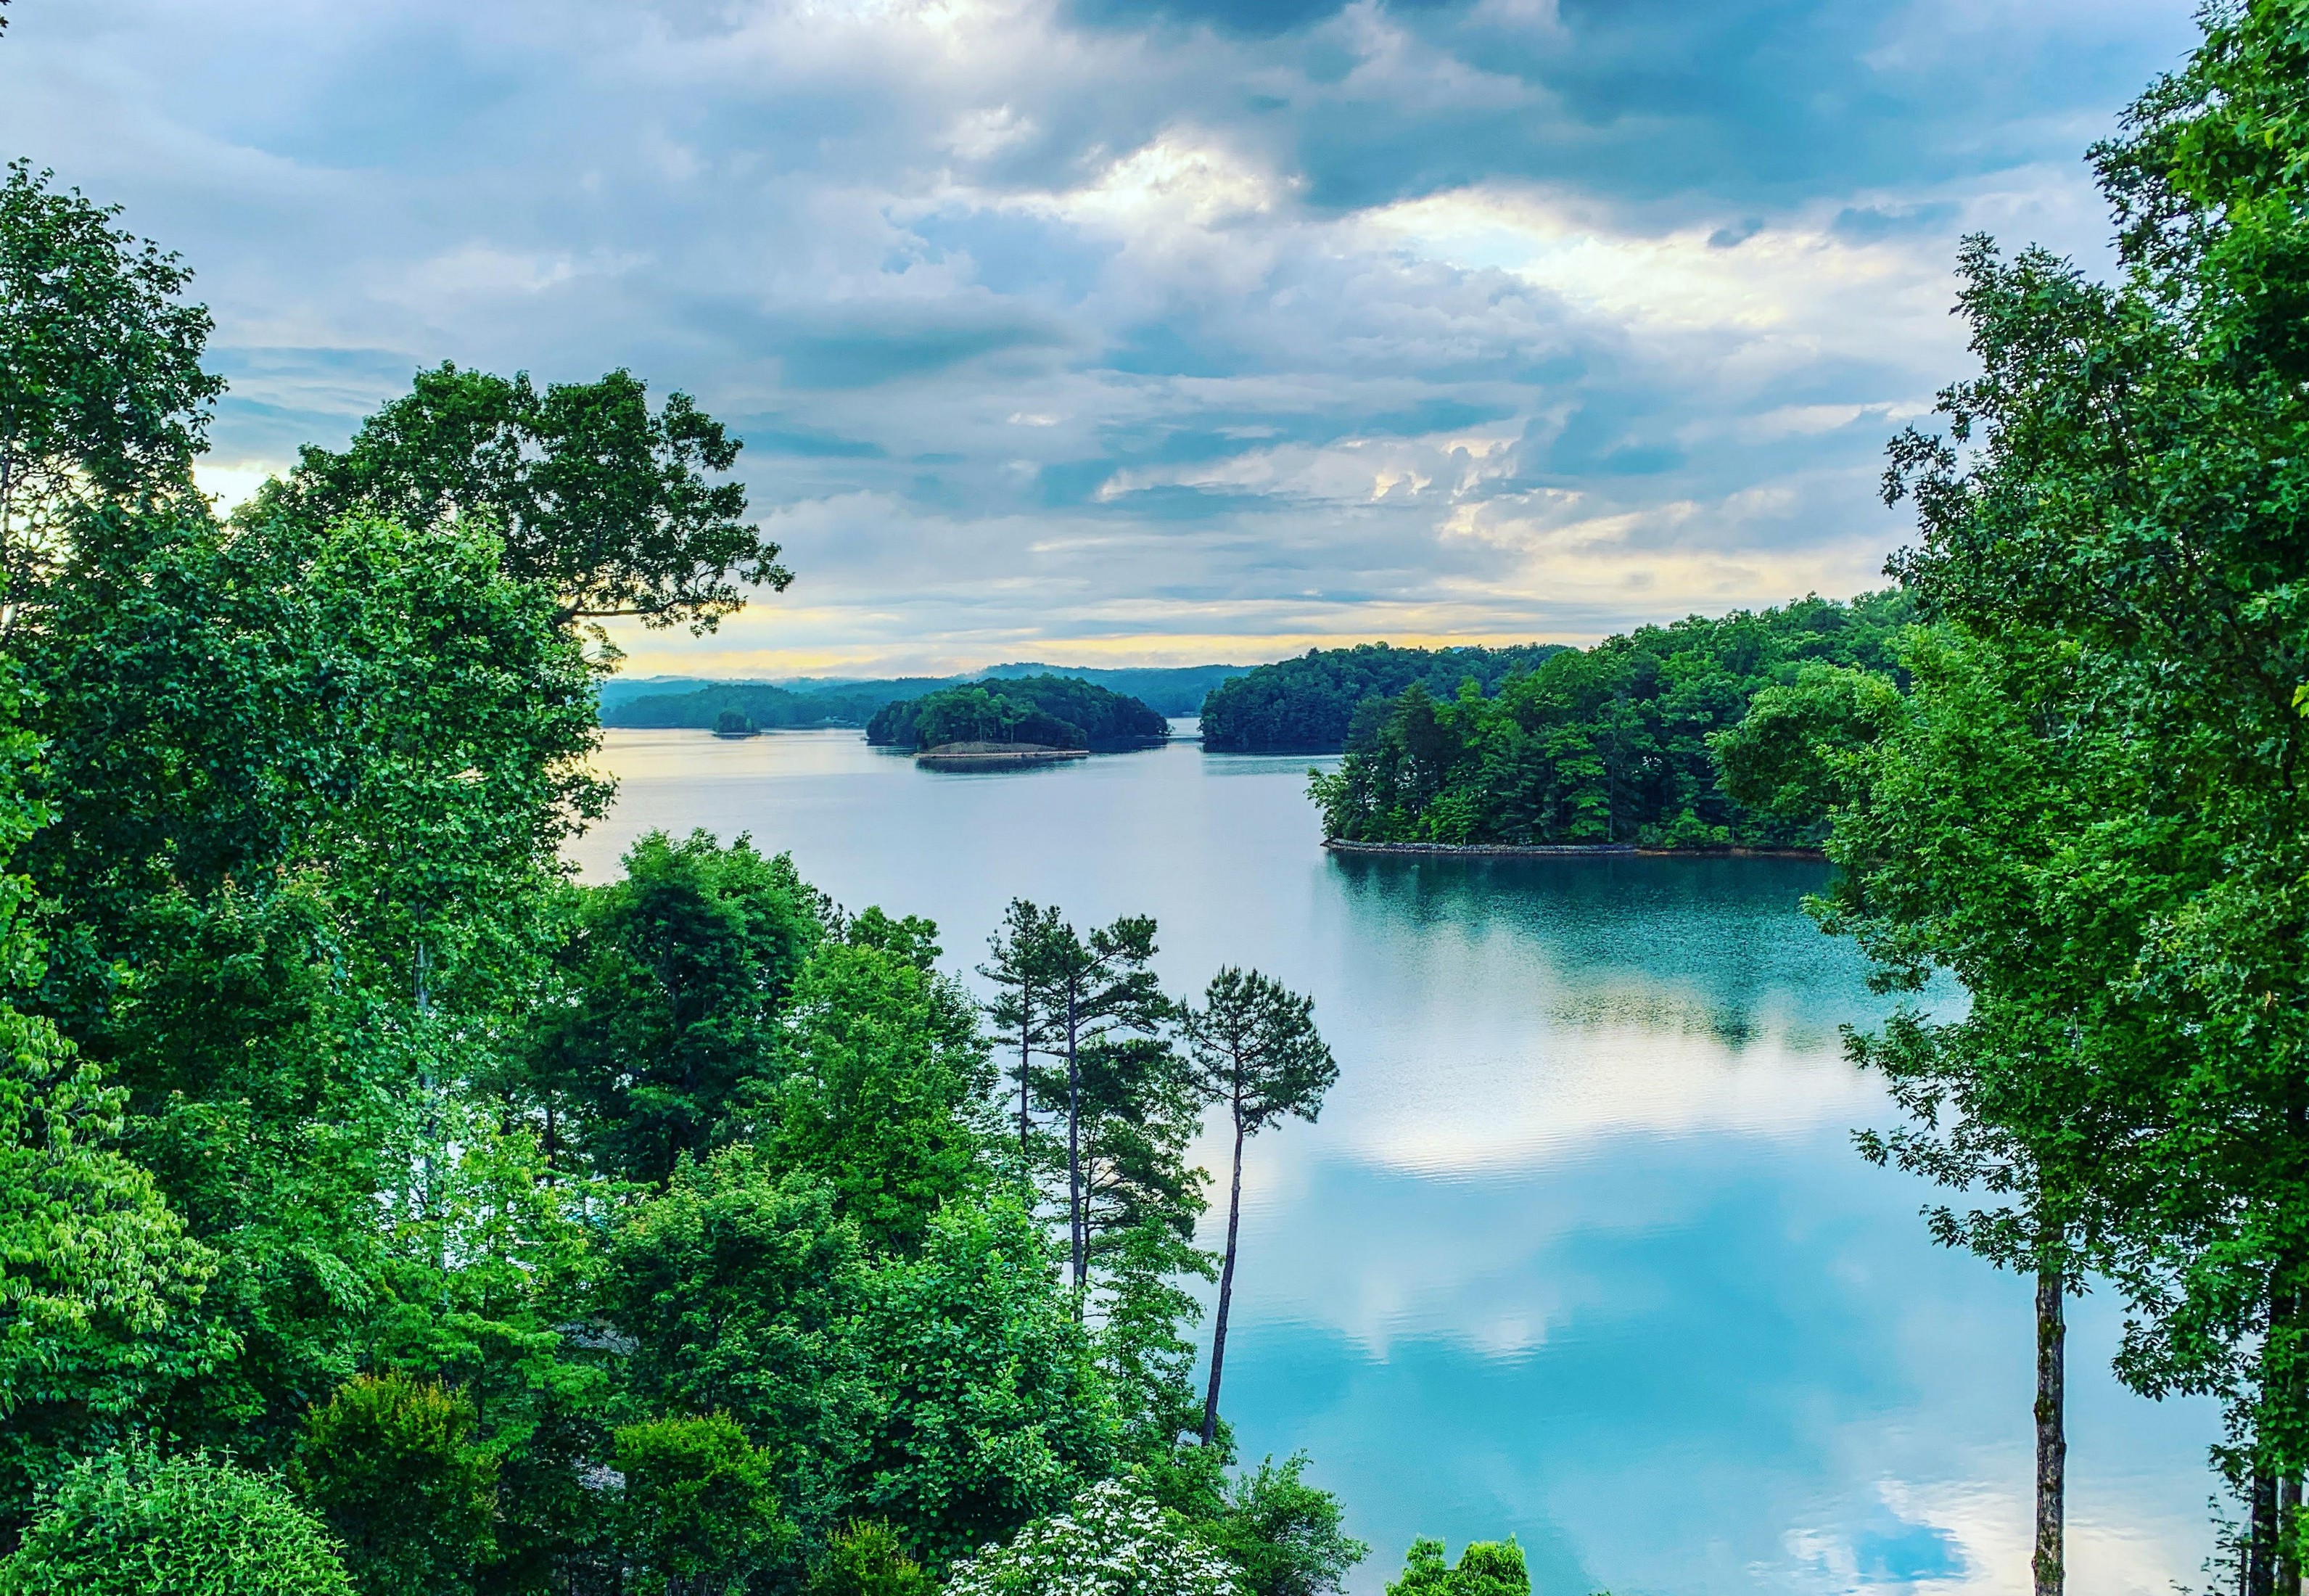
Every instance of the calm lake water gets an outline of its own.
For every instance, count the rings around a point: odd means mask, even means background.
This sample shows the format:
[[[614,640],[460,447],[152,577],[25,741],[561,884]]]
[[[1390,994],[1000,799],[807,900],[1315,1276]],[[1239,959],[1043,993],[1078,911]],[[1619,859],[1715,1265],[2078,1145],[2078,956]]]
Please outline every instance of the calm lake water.
[[[1317,1125],[1291,1124],[1252,1143],[1224,1405],[1247,1456],[1305,1448],[1374,1554],[1352,1582],[1357,1595],[1379,1592],[1414,1535],[1521,1538],[1541,1596],[2027,1591],[2033,1350],[2027,1284],[1932,1246],[1916,1215],[1925,1189],[1864,1164],[1848,1144],[1852,1127],[1887,1120],[1882,1096],[1841,1060],[1838,1027],[1881,1014],[1849,945],[1823,937],[1796,906],[1824,868],[1788,861],[1335,859],[1321,851],[1301,759],[1204,755],[1192,744],[1022,773],[933,776],[840,731],[722,742],[697,732],[610,732],[602,761],[622,784],[614,816],[573,851],[594,880],[645,829],[748,831],[842,903],[935,917],[953,969],[968,971],[1014,895],[1062,905],[1079,927],[1135,911],[1158,916],[1166,982],[1184,993],[1224,963],[1253,965],[1313,995],[1343,1074]],[[2111,1596],[2202,1584],[2212,1410],[2131,1398],[2106,1373],[2118,1329],[2111,1304],[2079,1303],[2071,1333],[2071,1590]]]

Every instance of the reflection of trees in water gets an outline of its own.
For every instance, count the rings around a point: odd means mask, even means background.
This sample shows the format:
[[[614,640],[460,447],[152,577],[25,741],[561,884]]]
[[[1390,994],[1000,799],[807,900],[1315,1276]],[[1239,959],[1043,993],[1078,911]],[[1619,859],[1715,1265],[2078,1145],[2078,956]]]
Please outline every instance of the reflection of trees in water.
[[[1770,1037],[1803,1052],[1829,1046],[1838,1024],[1867,1020],[1886,1006],[1866,993],[1864,967],[1848,943],[1825,938],[1801,908],[1801,898],[1826,884],[1829,867],[1803,860],[1613,857],[1525,859],[1334,855],[1329,868],[1360,918],[1424,942],[1447,938],[1469,979],[1527,983],[1537,974],[1549,1018],[1570,1028],[1636,1027],[1685,1035],[1708,1035],[1734,1055]]]

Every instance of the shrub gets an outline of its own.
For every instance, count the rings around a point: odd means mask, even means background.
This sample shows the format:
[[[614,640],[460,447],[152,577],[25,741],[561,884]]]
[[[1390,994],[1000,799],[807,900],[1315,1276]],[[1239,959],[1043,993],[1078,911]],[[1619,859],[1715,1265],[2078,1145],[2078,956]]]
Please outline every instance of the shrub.
[[[1124,1481],[1107,1480],[1081,1494],[1064,1512],[1029,1523],[1006,1546],[990,1548],[953,1569],[945,1596],[1239,1596],[1232,1567],[1180,1520]]]
[[[320,1522],[289,1496],[278,1480],[196,1454],[161,1461],[144,1452],[131,1452],[82,1464],[62,1478],[13,1555],[0,1565],[0,1596],[352,1596],[344,1569]]]
[[[791,1535],[774,1498],[772,1456],[753,1447],[738,1424],[725,1413],[701,1418],[670,1418],[624,1427],[614,1433],[618,1465],[625,1479],[627,1546],[669,1591],[695,1592],[704,1596],[739,1587],[747,1576],[779,1552]]]
[[[1529,1596],[1530,1585],[1522,1549],[1512,1537],[1502,1542],[1473,1542],[1466,1548],[1456,1568],[1446,1566],[1443,1541],[1423,1538],[1414,1541],[1403,1576],[1388,1586],[1388,1596]]]
[[[497,1460],[471,1442],[476,1418],[469,1401],[437,1383],[421,1383],[398,1374],[356,1378],[308,1416],[289,1476],[299,1493],[343,1541],[346,1566],[362,1596],[451,1596],[470,1589],[476,1562],[490,1550]]]
[[[826,1558],[812,1576],[809,1596],[937,1596],[937,1584],[907,1552],[904,1543],[886,1522],[854,1521],[831,1537]]]

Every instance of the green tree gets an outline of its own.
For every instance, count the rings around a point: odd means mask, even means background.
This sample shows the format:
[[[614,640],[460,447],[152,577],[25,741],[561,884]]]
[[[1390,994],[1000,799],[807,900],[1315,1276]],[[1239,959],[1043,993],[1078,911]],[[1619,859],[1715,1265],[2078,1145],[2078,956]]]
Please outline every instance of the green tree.
[[[1057,907],[1042,907],[1023,899],[1013,899],[1007,908],[1002,928],[990,937],[990,960],[978,970],[994,987],[996,994],[985,1010],[995,1028],[996,1042],[1007,1056],[1015,1048],[1016,1062],[1006,1069],[1016,1092],[1018,1139],[1022,1160],[1032,1158],[1032,1101],[1035,1056],[1050,1048],[1052,1032],[1051,993],[1054,981],[1053,961],[1063,923]]]
[[[846,1495],[852,1510],[886,1519],[934,1568],[1053,1509],[1112,1467],[1116,1419],[1086,1332],[1074,1317],[1070,1295],[1058,1278],[1048,1243],[1031,1216],[1014,1202],[996,1198],[947,1206],[934,1219],[919,1257],[891,1259],[875,1271],[858,1349],[873,1388],[860,1449],[851,1462]]]
[[[798,878],[786,856],[765,857],[742,836],[723,848],[702,830],[678,843],[662,833],[646,834],[627,852],[622,880],[583,893],[564,960],[568,995],[538,1017],[534,1071],[541,1089],[579,1109],[582,1137],[599,1167],[629,1179],[665,1183],[682,1154],[701,1155],[730,1136],[739,1107],[772,1083],[781,1015],[811,951],[825,933],[826,905]]]
[[[698,1418],[669,1418],[623,1427],[615,1433],[617,1466],[624,1474],[625,1538],[638,1555],[643,1575],[662,1581],[665,1596],[716,1596],[743,1588],[748,1576],[771,1560],[791,1533],[777,1507],[772,1456],[751,1444],[740,1427],[725,1413]]]
[[[1346,1573],[1369,1555],[1369,1546],[1343,1533],[1343,1508],[1336,1496],[1305,1482],[1302,1473],[1309,1461],[1304,1453],[1295,1453],[1278,1467],[1270,1456],[1232,1484],[1220,1517],[1198,1527],[1205,1538],[1234,1565],[1241,1596],[1319,1596],[1342,1590]]]
[[[1512,1537],[1504,1542],[1474,1542],[1466,1547],[1457,1566],[1447,1565],[1443,1541],[1423,1538],[1413,1542],[1403,1575],[1388,1585],[1388,1596],[1529,1596],[1530,1585],[1523,1551]]]
[[[62,1478],[14,1552],[0,1564],[0,1596],[352,1596],[353,1589],[329,1539],[317,1522],[272,1479],[195,1454],[164,1460],[133,1449],[84,1462]]]
[[[354,1379],[308,1415],[290,1471],[290,1483],[342,1541],[347,1569],[361,1596],[450,1596],[472,1590],[475,1569],[490,1551],[497,1458],[475,1443],[475,1412],[470,1400],[440,1385],[391,1374]]]
[[[957,984],[938,975],[921,959],[852,939],[860,934],[893,941],[886,928],[898,924],[871,910],[843,938],[819,944],[797,980],[787,1008],[774,1085],[766,1088],[755,1140],[781,1167],[811,1172],[826,1181],[870,1246],[882,1251],[917,1252],[933,1213],[948,1199],[965,1199],[986,1181],[981,1159],[990,1128],[982,1122],[992,1077],[972,1001]]]
[[[741,444],[679,392],[653,412],[644,383],[620,369],[592,383],[550,385],[540,393],[524,372],[508,379],[446,364],[418,374],[411,393],[368,418],[342,453],[306,446],[294,473],[259,495],[255,515],[286,514],[320,525],[356,512],[393,517],[416,528],[460,518],[487,521],[501,533],[505,573],[558,595],[557,622],[629,615],[658,628],[682,622],[703,633],[744,603],[743,584],[784,589],[791,576],[776,559],[780,551],[747,521],[744,485],[707,480],[731,468]]]
[[[1215,1437],[1232,1290],[1237,1263],[1243,1149],[1247,1138],[1289,1117],[1316,1120],[1326,1093],[1337,1078],[1337,1065],[1313,1024],[1311,999],[1293,993],[1268,976],[1231,967],[1219,972],[1207,985],[1200,1007],[1188,1011],[1186,1030],[1190,1055],[1206,1101],[1225,1105],[1233,1135],[1227,1236],[1219,1280],[1211,1363],[1201,1433],[1206,1445]]]
[[[809,1596],[936,1596],[938,1584],[920,1566],[888,1524],[878,1521],[854,1520],[830,1537],[826,1558],[811,1574]]]
[[[0,577],[10,609],[34,599],[39,580],[59,552],[68,522],[93,504],[134,499],[143,491],[181,484],[203,447],[213,402],[225,385],[200,365],[212,320],[205,308],[181,299],[191,274],[174,256],[116,227],[120,209],[100,207],[21,160],[11,163],[0,186]]]

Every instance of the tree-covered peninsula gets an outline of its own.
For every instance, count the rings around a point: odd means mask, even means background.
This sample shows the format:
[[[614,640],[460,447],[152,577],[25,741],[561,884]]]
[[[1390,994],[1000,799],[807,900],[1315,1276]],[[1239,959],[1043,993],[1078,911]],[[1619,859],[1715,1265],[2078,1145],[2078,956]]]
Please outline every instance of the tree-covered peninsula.
[[[1394,698],[1359,708],[1341,768],[1310,781],[1327,837],[1353,842],[1536,845],[1630,844],[1666,847],[1816,845],[1823,831],[1817,817],[1801,820],[1739,802],[1724,788],[1709,739],[1740,724],[1759,692],[1828,666],[1892,674],[1894,641],[1913,611],[1903,594],[1867,594],[1847,604],[1812,597],[1777,609],[1645,628],[1585,650],[1562,650],[1508,676],[1490,698],[1473,676],[1440,697],[1419,680]]]
[[[1044,675],[1017,679],[997,679],[947,689],[918,698],[887,704],[867,724],[867,740],[875,745],[915,750],[956,743],[1033,744],[1051,748],[1109,753],[1161,743],[1169,734],[1165,719],[1140,700],[1076,679]]]
[[[1393,699],[1417,682],[1437,696],[1449,696],[1470,679],[1487,693],[1512,672],[1530,670],[1562,649],[1561,645],[1537,644],[1494,648],[1466,646],[1431,650],[1378,643],[1310,652],[1247,672],[1216,686],[1203,700],[1200,715],[1204,747],[1207,751],[1313,753],[1338,752],[1345,744],[1357,710],[1364,705]]]

